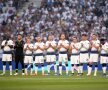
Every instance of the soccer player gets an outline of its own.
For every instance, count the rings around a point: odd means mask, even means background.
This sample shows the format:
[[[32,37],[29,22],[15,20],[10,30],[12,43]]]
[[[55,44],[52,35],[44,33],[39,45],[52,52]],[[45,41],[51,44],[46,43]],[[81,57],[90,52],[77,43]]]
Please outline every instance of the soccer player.
[[[24,58],[25,70],[25,75],[28,75],[27,70],[28,63],[29,65],[30,63],[31,67],[30,75],[34,75],[32,73],[33,67],[33,63],[32,65],[33,61],[33,55],[32,57],[33,53],[33,43],[32,45],[30,37],[27,37],[26,39],[26,43],[24,45],[24,50],[25,54]]]
[[[34,50],[35,60],[36,67],[35,74],[36,76],[38,72],[38,64],[40,63],[42,66],[42,75],[46,75],[44,73],[44,55],[45,45],[42,41],[41,35],[40,37],[39,34],[36,38],[37,41],[34,46]]]
[[[3,73],[0,75],[5,75],[6,71],[6,62],[8,62],[9,63],[10,75],[12,75],[12,51],[13,45],[14,45],[12,40],[7,36],[5,39],[6,40],[3,40],[1,45],[1,49],[3,49],[3,54],[2,58],[3,66]]]
[[[91,75],[92,68],[92,64],[94,64],[95,65],[94,76],[97,76],[98,63],[99,57],[99,52],[98,51],[100,47],[100,42],[97,37],[97,34],[92,34],[91,47],[90,55],[89,64],[87,76]]]
[[[46,59],[48,66],[47,64],[48,71],[48,75],[50,75],[50,63],[52,62],[54,65],[55,75],[57,75],[57,71],[56,60],[56,45],[57,47],[56,41],[53,40],[53,35],[49,35],[48,37],[48,41],[46,43],[45,48],[47,52]]]
[[[59,52],[59,58],[58,56],[59,64],[59,75],[62,75],[62,62],[63,60],[66,66],[66,75],[68,75],[68,55],[67,55],[69,47],[69,44],[68,39],[67,41],[64,33],[63,32],[60,36],[60,40],[59,40],[57,48]]]
[[[16,75],[14,76],[18,75],[18,65],[20,61],[22,68],[22,76],[25,75],[24,70],[24,51],[23,53],[24,42],[21,34],[18,34],[17,39],[15,43],[14,50],[15,48],[15,62],[16,66],[15,67],[16,71],[14,75]]]
[[[103,72],[102,76],[106,76],[106,71],[108,60],[108,41],[107,43],[105,39],[101,39],[100,43],[101,41],[101,45],[100,58],[100,63],[102,64],[102,68]]]
[[[87,39],[87,37],[88,39],[87,34],[82,34],[82,40],[80,42],[81,46],[80,51],[80,75],[83,75],[83,64],[86,63],[87,63],[87,66],[88,66],[89,55],[90,43]],[[87,68],[88,68],[89,67],[87,67]]]
[[[72,77],[74,74],[74,68],[75,70],[74,65],[78,65],[77,66],[78,75],[77,75],[78,77],[80,72],[79,71],[79,58],[80,60],[79,56],[81,45],[78,41],[77,37],[75,36],[73,36],[72,41],[70,45],[69,49],[71,52],[71,67]]]

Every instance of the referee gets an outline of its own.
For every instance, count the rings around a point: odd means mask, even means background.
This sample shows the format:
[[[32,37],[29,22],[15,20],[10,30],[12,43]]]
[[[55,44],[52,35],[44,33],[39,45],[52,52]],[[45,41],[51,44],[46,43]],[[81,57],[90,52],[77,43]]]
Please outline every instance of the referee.
[[[15,48],[15,61],[16,67],[15,65],[16,71],[15,75],[14,73],[15,76],[18,75],[18,65],[20,61],[22,68],[22,75],[24,75],[24,56],[23,51],[24,41],[22,39],[22,35],[18,34],[17,39],[15,43],[14,50]]]

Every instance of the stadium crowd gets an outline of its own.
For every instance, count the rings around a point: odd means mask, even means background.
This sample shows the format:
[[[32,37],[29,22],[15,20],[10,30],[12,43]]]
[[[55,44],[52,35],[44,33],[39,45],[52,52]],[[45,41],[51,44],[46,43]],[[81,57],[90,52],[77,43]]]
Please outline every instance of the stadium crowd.
[[[13,40],[17,39],[16,38],[15,36],[19,33],[23,35],[24,37],[29,35],[32,39],[34,42],[34,38],[37,34],[41,33],[41,35],[44,39],[45,40],[49,33],[53,34],[55,38],[55,40],[58,40],[59,36],[59,33],[64,32],[66,33],[68,40],[70,40],[72,35],[77,35],[80,39],[80,37],[82,33],[86,33],[90,36],[92,32],[96,32],[97,33],[99,37],[108,37],[108,1],[106,0],[42,0],[41,5],[39,8],[36,8],[33,3],[30,4],[27,9],[22,11],[21,14],[17,14],[15,10],[19,7],[17,5],[16,7],[15,1],[16,1],[19,6],[18,2],[22,1],[26,1],[27,0],[9,0],[8,3],[8,9],[6,9],[3,13],[4,2],[5,0],[0,0],[0,37],[1,41],[6,34],[10,35]]]

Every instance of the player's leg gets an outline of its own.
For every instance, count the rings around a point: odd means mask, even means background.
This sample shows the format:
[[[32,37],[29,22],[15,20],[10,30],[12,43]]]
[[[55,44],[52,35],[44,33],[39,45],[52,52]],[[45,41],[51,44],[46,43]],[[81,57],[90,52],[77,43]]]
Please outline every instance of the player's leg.
[[[30,75],[33,75],[33,57],[31,56],[29,56],[29,61],[28,61],[31,66],[30,71]]]
[[[28,75],[27,71],[28,61],[27,59],[29,58],[26,56],[24,58],[24,63],[25,71],[25,75]]]
[[[20,58],[19,58],[22,68],[22,75],[26,75],[24,73],[24,56],[20,56]]]
[[[47,65],[48,75],[50,75],[50,64],[51,58],[48,54],[46,57]]]
[[[0,75],[5,75],[6,71],[6,61],[3,61],[3,73]]]
[[[6,55],[3,54],[2,58],[3,66],[3,73],[0,75],[5,75],[6,71]]]
[[[74,73],[74,58],[75,57],[71,56],[71,74],[73,77]]]
[[[19,56],[16,56],[15,54],[15,75],[14,73],[15,76],[18,75],[18,66],[19,60]]]
[[[68,77],[68,61],[65,62],[66,68],[66,74]]]
[[[52,55],[51,58],[52,56],[51,61],[52,63],[53,61],[54,69],[54,75],[57,75],[57,70],[56,59],[56,55]]]
[[[12,75],[12,61],[9,61],[9,63],[10,75]]]
[[[38,58],[39,60],[38,56],[35,56],[35,64],[36,68],[35,71],[35,75],[39,74],[38,73],[38,62],[39,64]]]
[[[80,65],[80,75],[83,75],[83,62],[81,62]]]
[[[106,76],[106,72],[107,64],[107,57],[101,56],[100,57],[100,62],[102,65],[102,72],[103,72],[102,76]]]
[[[63,57],[64,63],[65,61],[66,69],[66,75],[68,75],[68,58],[67,54],[64,54]]]
[[[94,62],[95,68],[94,72],[94,76],[97,76],[98,64],[98,62]]]
[[[62,56],[63,55],[59,54],[59,75],[62,75]]]
[[[44,73],[44,63],[41,63],[42,69],[42,75],[46,75]]]
[[[93,54],[90,54],[90,58],[88,62],[88,71],[87,76],[90,76],[91,74],[93,61]]]
[[[44,73],[44,58],[45,57],[41,56],[39,58],[39,63],[41,63],[42,69],[42,75],[46,75]]]

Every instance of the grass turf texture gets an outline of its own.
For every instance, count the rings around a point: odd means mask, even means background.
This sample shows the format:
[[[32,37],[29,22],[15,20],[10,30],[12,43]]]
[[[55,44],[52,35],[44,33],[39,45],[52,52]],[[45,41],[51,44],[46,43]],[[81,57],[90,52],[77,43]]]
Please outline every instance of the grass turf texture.
[[[52,71],[50,76],[42,76],[40,71],[38,75],[39,76],[22,76],[21,73],[21,71],[18,76],[9,76],[9,72],[8,70],[5,76],[0,76],[0,90],[108,90],[108,77],[102,77],[101,74],[103,72],[99,71],[98,72],[97,77],[94,77],[92,73],[92,75],[88,77],[86,76],[86,72],[84,72],[84,75],[79,77],[75,75],[73,76],[66,76],[64,71],[62,76],[54,76]],[[1,71],[0,71],[1,74],[3,72]]]

